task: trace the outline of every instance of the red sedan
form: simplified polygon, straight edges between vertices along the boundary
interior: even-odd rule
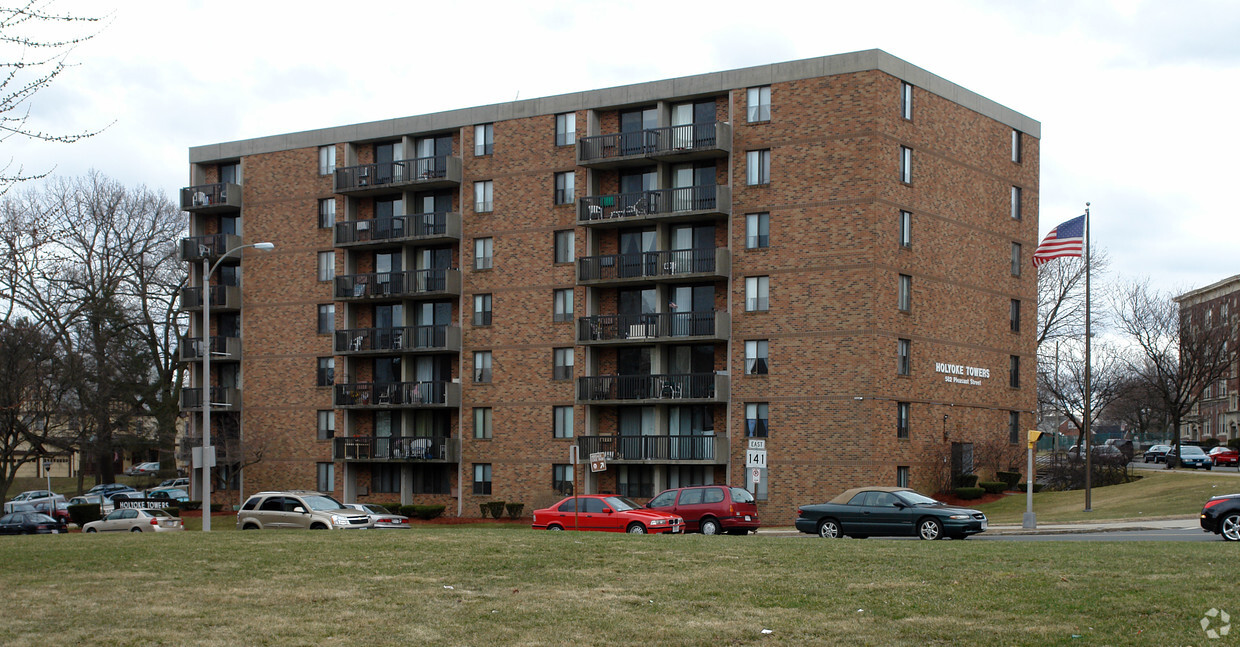
[[[1240,464],[1240,452],[1223,446],[1219,446],[1210,450],[1209,455],[1215,466],[1229,465],[1234,466]]]
[[[682,533],[684,528],[683,518],[677,515],[644,508],[626,498],[613,495],[580,495],[576,497],[567,497],[551,507],[534,511],[532,528],[556,531],[569,530],[624,532],[635,534],[658,533]]]

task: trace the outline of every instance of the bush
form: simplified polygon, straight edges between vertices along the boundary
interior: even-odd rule
[[[480,504],[481,516],[485,519],[488,515],[496,519],[500,519],[504,511],[505,501],[494,501]]]
[[[197,510],[201,509],[201,501],[190,501],[178,502],[182,509],[187,510]]]
[[[524,507],[524,503],[508,503],[504,506],[509,517],[514,520],[520,519]]]
[[[1033,492],[1035,493],[1039,492],[1043,489],[1044,485],[1041,483],[1034,483]],[[1026,492],[1026,488],[1027,484],[1022,482],[1018,484],[1016,489],[1021,492]]]
[[[407,506],[412,508],[413,515],[420,519],[427,520],[433,519],[442,515],[445,509],[445,505],[416,505],[412,506]]]
[[[1022,477],[1021,472],[1007,471],[996,471],[996,480],[1004,483],[1008,489],[1015,489]]]
[[[398,515],[401,514],[402,505],[398,503],[392,503],[390,504],[381,504],[389,513]]]
[[[1235,438],[1227,441],[1227,444],[1231,449],[1240,450],[1240,438]]]
[[[180,517],[180,512],[181,512],[180,508],[176,507],[170,507],[163,510],[173,517]]]
[[[960,474],[956,476],[955,482],[956,488],[971,488],[976,486],[978,479],[978,475],[974,474]]]
[[[1203,450],[1207,452],[1220,444],[1218,439],[1211,437],[1203,440],[1202,445]]]
[[[986,491],[980,487],[957,487],[954,491],[955,496],[961,499],[966,500],[979,499]]]
[[[72,522],[80,528],[86,523],[98,520],[102,518],[101,506],[98,504],[78,504],[69,506],[67,510],[70,516]]]
[[[990,481],[986,482],[979,482],[978,486],[982,488],[986,492],[992,494],[1000,494],[1007,489],[1007,484],[1000,481]]]
[[[222,512],[225,508],[225,504],[215,503],[210,504],[210,509],[212,513]]]

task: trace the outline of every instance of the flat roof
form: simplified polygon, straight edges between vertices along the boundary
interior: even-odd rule
[[[1182,305],[1191,305],[1222,296],[1240,289],[1240,275],[1235,275],[1210,285],[1187,292],[1172,299]]]
[[[687,97],[714,94],[740,88],[873,70],[884,72],[1036,138],[1040,138],[1041,123],[879,49],[861,51],[614,87],[446,111],[434,113],[191,147],[190,163],[199,163],[238,158],[244,156],[348,142],[361,142],[398,137],[409,134],[453,130],[470,125],[589,109],[608,108],[649,102],[672,97]]]

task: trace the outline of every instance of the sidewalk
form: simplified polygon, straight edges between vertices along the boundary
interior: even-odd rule
[[[1120,531],[1183,529],[1193,529],[1200,530],[1199,519],[1194,515],[1172,517],[1161,517],[1146,519],[1112,520],[1092,522],[1052,523],[1038,523],[1036,529],[1023,529],[1020,524],[991,524],[984,534],[999,534],[1009,535],[1086,533]],[[794,536],[800,534],[793,526],[760,528],[756,534],[767,536]]]

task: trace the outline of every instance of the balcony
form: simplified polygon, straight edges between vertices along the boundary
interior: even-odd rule
[[[242,189],[240,185],[229,183],[216,183],[182,188],[180,194],[181,210],[196,213],[213,213],[240,210],[242,206]]]
[[[461,292],[461,274],[459,270],[451,269],[430,269],[410,271],[358,274],[337,276],[335,280],[335,298],[339,300],[354,301],[358,300],[448,296],[459,296]]]
[[[608,345],[628,343],[726,341],[730,338],[730,314],[723,311],[683,312],[639,314],[617,314],[582,317],[578,318],[578,343],[585,345]]]
[[[454,324],[380,328],[361,328],[336,331],[334,337],[334,348],[337,355],[360,355],[399,352],[461,352],[461,328]]]
[[[181,260],[188,262],[199,262],[205,259],[211,261],[217,260],[225,253],[242,245],[241,237],[233,234],[215,234],[211,235],[189,237],[181,239]]]
[[[340,247],[360,247],[372,244],[385,244],[407,242],[422,242],[427,243],[460,241],[461,237],[461,217],[459,213],[451,212],[439,212],[340,222],[335,224],[335,246]]]
[[[703,372],[698,374],[619,375],[580,377],[577,381],[577,401],[582,403],[605,404],[706,403],[727,402],[729,390],[729,375]]]
[[[211,405],[212,411],[239,411],[241,407],[241,393],[239,389],[232,387],[211,386]],[[202,388],[182,388],[181,393],[181,410],[186,411],[202,411]]]
[[[404,382],[382,383],[365,382],[338,384],[334,386],[334,403],[336,407],[352,409],[421,408],[456,408],[460,406],[461,387],[459,383],[443,381],[424,381],[422,382]]]
[[[728,436],[710,433],[706,435],[646,436],[629,436],[607,435],[578,437],[577,442],[581,456],[600,452],[607,455],[607,462],[635,464],[666,463],[687,464],[727,464],[729,455]]]
[[[241,309],[242,295],[240,286],[220,285],[212,285],[209,290],[211,311],[235,311]],[[203,307],[202,287],[183,287],[180,293],[180,300],[182,309],[188,311],[201,311]]]
[[[578,285],[629,285],[645,283],[652,281],[663,282],[709,279],[726,280],[731,276],[730,251],[728,248],[692,249],[581,257],[577,259],[578,269]]]
[[[242,343],[239,337],[211,336],[209,339],[212,362],[236,362],[241,360]],[[201,338],[191,337],[181,337],[178,349],[178,357],[181,362],[201,362],[203,358],[203,344]]]
[[[700,218],[704,216],[727,217],[731,212],[731,202],[730,187],[725,185],[705,185],[690,187],[662,189],[630,193],[582,197],[578,202],[578,226],[617,227],[637,222],[658,221],[678,221]]]
[[[422,190],[459,187],[462,179],[462,159],[454,156],[436,156],[339,168],[334,171],[334,191],[341,194],[361,196],[389,193],[399,189]]]
[[[456,463],[460,461],[460,451],[461,443],[459,438],[438,436],[407,436],[393,437],[354,436],[333,438],[333,461],[346,461],[385,462],[389,461],[443,463]]]
[[[679,162],[726,157],[730,154],[732,145],[732,132],[730,124],[726,122],[683,125],[649,129],[628,133],[619,133],[579,138],[576,149],[578,165],[601,169],[648,164],[652,161]]]

